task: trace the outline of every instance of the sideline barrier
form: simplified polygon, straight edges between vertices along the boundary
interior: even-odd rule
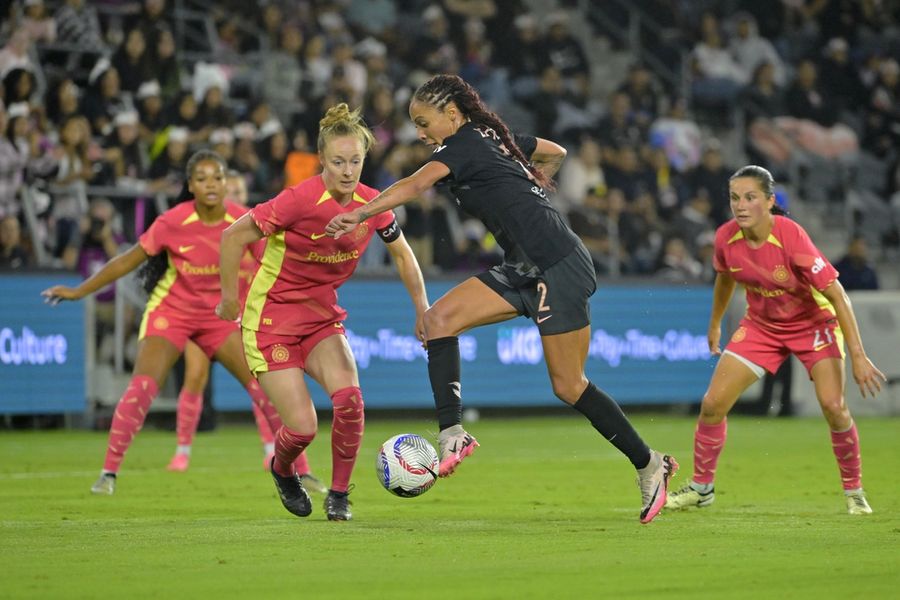
[[[592,339],[587,368],[588,377],[623,404],[654,404],[698,402],[704,392],[714,365],[708,353],[706,337],[711,288],[702,286],[689,287],[601,285],[592,299]],[[356,280],[342,286],[339,301],[348,311],[347,332],[357,363],[367,408],[428,408],[433,406],[424,351],[413,335],[413,311],[401,281],[376,281]],[[551,388],[536,327],[529,319],[519,318],[504,323],[478,328],[460,337],[464,404],[468,407],[558,406]],[[249,402],[245,392],[220,365],[213,369],[214,405],[221,410],[249,410]],[[427,286],[432,303],[454,284],[432,280]],[[331,404],[324,391],[310,381],[316,407],[329,408]]]
[[[85,370],[86,356],[85,323],[87,307],[85,303],[64,302],[54,307],[44,304],[39,292],[55,284],[76,285],[81,279],[68,273],[44,273],[22,274],[5,272],[0,275],[0,414],[41,414],[82,413],[86,407],[86,385]]]

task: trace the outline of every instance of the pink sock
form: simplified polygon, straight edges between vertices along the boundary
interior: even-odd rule
[[[178,397],[176,419],[177,445],[187,446],[191,445],[198,426],[202,411],[203,405],[203,393],[193,393],[186,390],[182,389]]]
[[[334,412],[332,430],[332,454],[333,468],[331,489],[338,492],[347,492],[351,475],[361,444],[364,428],[364,406],[361,390],[357,387],[348,387],[335,392],[332,397]]]
[[[264,445],[274,443],[274,434],[263,412],[255,402],[252,405],[253,414],[261,440]]]
[[[286,426],[282,426],[275,435],[275,448],[274,469],[276,473],[282,476],[289,476],[295,473],[293,463],[297,458],[313,440],[316,434],[304,435],[291,430]]]
[[[861,488],[861,458],[859,438],[855,422],[848,430],[841,432],[831,432],[831,437],[833,449],[840,471],[842,483],[844,490],[852,490]]]
[[[110,429],[107,450],[103,469],[108,472],[117,473],[126,452],[134,437],[143,425],[147,411],[158,392],[158,385],[152,377],[144,375],[137,375],[132,378],[116,408]]]
[[[722,422],[716,425],[708,425],[698,421],[695,432],[694,449],[694,470],[693,481],[699,484],[713,484],[718,459],[724,445],[727,434],[727,419]]]

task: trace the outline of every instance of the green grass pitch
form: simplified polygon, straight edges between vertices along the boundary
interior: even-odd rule
[[[639,498],[632,467],[583,420],[573,417],[485,419],[468,427],[483,445],[450,477],[416,500],[395,498],[379,487],[374,472],[375,447],[394,433],[409,431],[429,436],[435,425],[425,421],[391,421],[371,415],[354,479],[353,522],[327,522],[319,495],[309,519],[294,518],[281,507],[268,474],[263,473],[259,442],[252,427],[230,426],[197,437],[191,471],[179,475],[164,470],[175,443],[174,434],[150,429],[139,434],[126,459],[115,497],[92,497],[88,490],[98,473],[106,443],[106,434],[80,431],[0,432],[0,598],[408,598],[889,598],[900,594],[900,527],[898,419],[860,419],[865,483],[875,515],[851,518],[846,513],[824,419],[730,418],[728,443],[720,461],[716,503],[707,509],[661,514],[651,525],[638,524]],[[633,422],[652,446],[675,454],[683,467],[674,485],[690,477],[693,418],[637,416]],[[327,478],[331,469],[327,423],[309,452],[315,472]]]

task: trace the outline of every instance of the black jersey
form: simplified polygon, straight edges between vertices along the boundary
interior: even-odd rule
[[[437,185],[448,185],[462,208],[468,213],[481,220],[505,252],[505,262],[521,275],[534,276],[537,270],[543,271],[569,254],[580,241],[549,201],[546,194],[523,164],[513,157],[492,129],[471,123],[465,124],[434,151],[431,160],[444,163],[452,172]],[[530,157],[536,147],[536,139],[531,136],[516,136],[515,141],[526,157]]]

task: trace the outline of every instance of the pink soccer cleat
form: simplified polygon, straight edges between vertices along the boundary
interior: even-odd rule
[[[640,515],[640,522],[645,525],[654,519],[666,503],[668,483],[680,467],[673,457],[651,450],[651,461],[645,468],[638,470],[638,483],[642,496],[642,509]]]
[[[474,452],[475,448],[480,446],[477,440],[466,432],[461,425],[455,425],[440,432],[438,438],[440,459],[439,472],[439,477],[446,477],[452,474],[463,460]]]
[[[172,458],[170,462],[166,467],[168,471],[177,472],[183,472],[187,471],[189,467],[190,457],[188,454],[180,453],[176,453]]]

